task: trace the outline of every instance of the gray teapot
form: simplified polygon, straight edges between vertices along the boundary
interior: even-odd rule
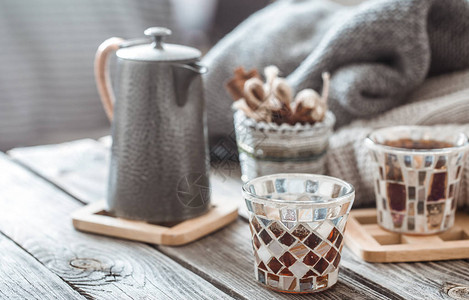
[[[109,211],[115,216],[157,223],[169,223],[181,221],[201,215],[208,210],[210,201],[208,171],[209,164],[205,107],[201,76],[207,69],[199,64],[201,53],[196,49],[186,46],[163,43],[163,38],[171,34],[169,29],[154,26],[143,33],[151,38],[128,40],[112,37],[101,44],[96,54],[95,65],[95,73],[98,90],[105,110],[112,123],[112,142],[107,202]],[[115,85],[115,97],[109,80],[108,56],[116,50],[117,59],[117,77]]]

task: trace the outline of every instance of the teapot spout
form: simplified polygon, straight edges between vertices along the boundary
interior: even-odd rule
[[[184,106],[187,101],[188,97],[188,92],[190,85],[194,78],[207,72],[208,68],[196,62],[192,63],[182,64],[173,64],[173,72],[176,101],[179,106]]]

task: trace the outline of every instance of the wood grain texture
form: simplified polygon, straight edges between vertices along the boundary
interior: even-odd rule
[[[305,295],[284,294],[272,291],[257,283],[253,274],[254,261],[248,225],[245,221],[240,220],[230,226],[202,239],[196,243],[192,243],[183,247],[177,247],[157,246],[161,251],[189,268],[217,286],[224,286],[227,292],[235,293],[246,299],[305,299]],[[366,282],[354,279],[346,272],[339,272],[339,282],[330,289],[320,293],[314,294],[314,299],[402,299],[390,291]]]
[[[456,225],[443,233],[436,235],[409,235],[396,233],[388,231],[380,227],[376,221],[376,209],[360,209],[352,211],[347,224],[347,233],[345,237],[346,245],[357,255],[363,259],[370,262],[404,262],[433,261],[453,259],[469,259],[469,215],[463,211],[456,214]]]
[[[114,299],[154,298],[159,299],[185,299],[230,298],[212,285],[148,245],[81,233],[73,229],[69,215],[82,205],[49,183],[38,177],[0,154],[0,208],[0,230],[26,250],[50,270],[68,283],[87,298]]]
[[[43,176],[81,201],[85,203],[89,203],[105,199],[107,192],[106,190],[107,186],[109,155],[109,149],[105,147],[97,141],[89,139],[85,139],[54,145],[47,145],[13,149],[8,152],[11,157],[16,158],[31,169]]]
[[[354,274],[359,274],[363,277],[371,281],[378,286],[383,286],[396,293],[405,299],[454,299],[446,294],[444,288],[447,284],[451,284],[469,286],[469,262],[466,260],[457,260],[440,262],[410,263],[369,263],[365,262],[344,247],[341,263],[341,272],[345,270],[353,270]]]
[[[231,203],[222,202],[224,201],[213,202],[209,211],[202,215],[185,221],[171,227],[162,226],[145,222],[114,217],[106,212],[106,202],[103,200],[85,206],[72,214],[72,220],[75,228],[82,231],[131,240],[155,244],[175,246],[183,245],[192,242],[221,228],[236,220],[238,216],[237,210],[237,206]]]
[[[342,284],[348,283],[366,287],[390,298],[419,299],[453,299],[444,291],[444,286],[465,286],[469,285],[469,260],[460,260],[441,262],[388,264],[370,263],[365,262],[345,248],[344,248],[340,274],[340,283],[330,291],[341,289]],[[241,290],[243,295],[255,295],[261,299],[282,295],[262,289],[253,281],[251,271],[251,251],[249,244],[249,238],[244,233],[238,234],[236,230],[247,232],[247,225],[242,226],[246,219],[228,227],[198,242],[184,247],[172,248],[161,248],[161,250],[213,283],[217,286],[228,291],[234,290],[234,296]],[[229,175],[216,177],[221,179],[215,184],[213,193],[233,198],[233,201],[241,201],[241,208],[244,204],[241,195],[239,177],[233,177],[239,170],[230,170],[231,165],[221,168]],[[53,148],[44,153],[44,160],[58,167],[63,166],[63,161],[53,158],[57,155]],[[14,151],[16,159],[28,165],[28,157],[34,153],[26,153],[23,148]],[[102,168],[97,164],[93,164],[88,161],[77,162],[78,169],[69,171],[78,174],[82,172],[79,168],[80,164],[97,168]],[[105,185],[106,179],[89,181],[91,190],[100,185]],[[35,171],[43,174],[42,167],[43,163],[35,161]],[[59,185],[63,178],[51,178],[45,175],[44,176]],[[207,257],[213,256],[213,263],[208,262],[201,253],[205,253]],[[242,245],[229,243],[230,237]],[[245,211],[240,210],[240,215],[246,216]],[[247,268],[246,273],[236,273]],[[241,261],[230,262],[229,259],[236,259]],[[226,244],[231,245],[228,249],[222,245]],[[220,269],[226,263],[228,267]],[[93,147],[100,146],[96,142]],[[230,255],[233,251],[238,254]],[[73,156],[65,159],[74,159]]]
[[[39,299],[43,300],[50,299],[83,299],[85,298],[75,291],[68,285],[22,249],[0,233],[0,299]]]

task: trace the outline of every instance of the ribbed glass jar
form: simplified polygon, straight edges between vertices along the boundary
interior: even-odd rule
[[[335,122],[335,117],[331,112],[327,112],[324,120],[313,125],[309,124],[302,125],[302,124],[291,125],[287,124],[278,125],[274,123],[259,122],[247,117],[242,111],[235,111],[234,116],[234,123],[241,167],[242,175],[242,180],[245,182],[249,180],[260,176],[278,173],[304,173],[325,174],[325,156],[333,129]]]

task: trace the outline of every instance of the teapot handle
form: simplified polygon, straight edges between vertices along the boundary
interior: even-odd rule
[[[95,77],[96,82],[98,91],[106,114],[111,122],[113,118],[113,108],[115,100],[115,96],[113,92],[109,74],[109,69],[107,63],[109,55],[113,52],[118,50],[121,46],[124,41],[123,39],[115,37],[106,40],[100,45],[96,53],[94,65]]]

